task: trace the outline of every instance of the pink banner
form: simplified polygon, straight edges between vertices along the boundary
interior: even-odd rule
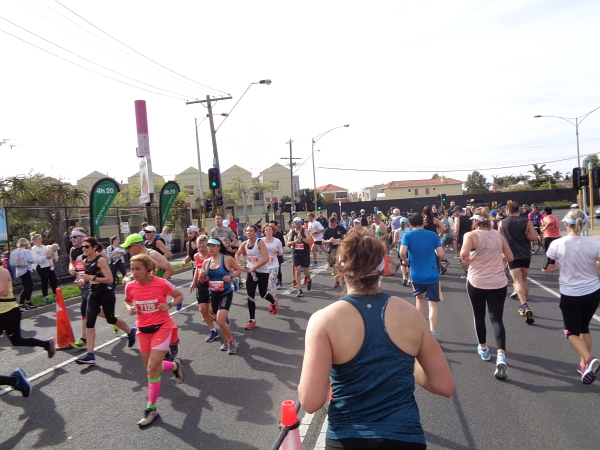
[[[137,155],[138,157],[149,156],[150,154],[149,144],[148,123],[147,117],[146,102],[143,100],[135,100],[135,106],[136,122],[138,142]]]

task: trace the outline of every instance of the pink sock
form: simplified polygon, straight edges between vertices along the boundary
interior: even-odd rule
[[[170,361],[165,360],[164,362],[163,360],[163,367],[162,371],[173,371],[175,367],[175,363]]]
[[[148,378],[148,391],[147,393],[148,405],[155,405],[160,392],[161,386],[161,378],[159,377],[154,379]]]

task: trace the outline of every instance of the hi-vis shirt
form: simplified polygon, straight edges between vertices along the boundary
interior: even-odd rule
[[[162,311],[158,309],[158,305],[162,303],[167,304],[167,296],[173,293],[177,289],[170,281],[154,276],[148,284],[143,285],[136,281],[129,282],[125,287],[125,297],[132,301],[137,310],[136,326],[143,327],[152,325],[165,324],[171,327],[176,327],[168,311],[169,310]]]

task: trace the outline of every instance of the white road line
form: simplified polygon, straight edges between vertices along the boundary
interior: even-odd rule
[[[555,296],[555,297],[560,298],[560,293],[557,292],[545,286],[537,281],[533,279],[528,277],[527,279],[534,284],[548,292]],[[600,322],[600,316],[594,313],[593,318],[599,322]]]
[[[79,357],[77,356],[68,360],[27,378],[31,382],[37,379],[69,364],[75,361]],[[94,348],[94,352],[114,343],[126,336],[127,335],[123,335],[112,339]],[[190,303],[189,305],[185,306],[179,311],[175,311],[169,314],[172,316],[190,307],[195,305],[195,303]],[[0,396],[1,396],[14,389],[11,386],[0,391]],[[181,287],[189,286],[191,282],[182,285]]]

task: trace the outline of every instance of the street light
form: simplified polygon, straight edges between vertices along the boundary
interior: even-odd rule
[[[570,123],[575,126],[576,132],[577,151],[578,167],[581,167],[580,155],[579,144],[579,138],[578,127],[581,122],[588,116],[592,113],[600,108],[599,106],[593,110],[581,116],[574,118],[569,118],[558,116],[535,115],[534,117],[535,119],[539,118],[548,117],[558,118],[566,121]],[[586,213],[586,194],[585,189],[582,189],[583,195],[583,209]]]
[[[250,84],[234,105],[227,115],[230,115],[233,110],[241,100],[250,88],[252,85],[259,84],[269,85],[273,82],[269,79],[266,79],[251,83]],[[222,126],[225,121],[224,119],[223,121],[215,131],[215,134],[221,126]]]
[[[314,192],[314,198],[315,206],[318,205],[318,197],[316,181],[316,177],[314,157],[315,150],[314,147],[316,143],[323,137],[330,132],[337,129],[344,127],[349,127],[349,124],[344,124],[346,125],[339,126],[331,129],[312,138],[312,153],[311,151],[313,170]]]

